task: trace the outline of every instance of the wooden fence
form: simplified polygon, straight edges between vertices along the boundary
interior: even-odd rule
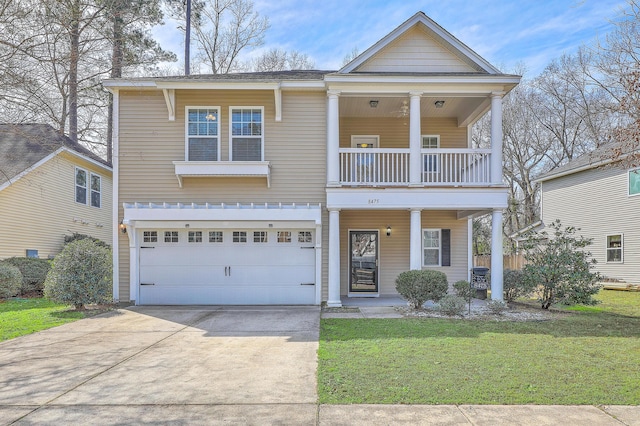
[[[504,269],[521,270],[526,263],[524,256],[520,254],[514,255],[503,255],[503,265]],[[473,263],[475,267],[484,267],[491,268],[491,255],[475,255]]]

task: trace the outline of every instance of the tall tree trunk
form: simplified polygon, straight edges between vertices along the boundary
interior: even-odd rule
[[[72,141],[77,142],[78,138],[78,65],[79,59],[80,19],[80,5],[76,2],[72,6],[70,28],[69,32],[70,38],[70,48],[69,89],[69,136]]]
[[[110,78],[118,78],[122,77],[123,58],[123,30],[122,11],[123,3],[119,2],[114,2],[112,13],[113,25],[113,37],[112,60]],[[114,114],[113,107],[113,96],[110,92],[109,97],[106,147],[107,153],[107,161],[112,164],[113,144],[113,118]]]

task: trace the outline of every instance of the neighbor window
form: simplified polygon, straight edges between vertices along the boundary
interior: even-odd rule
[[[76,168],[75,171],[75,199],[77,203],[87,204],[87,171],[82,169]]]
[[[607,262],[617,263],[621,263],[623,260],[623,234],[618,234],[616,235],[611,235],[607,236],[606,246],[607,258]]]
[[[247,233],[244,231],[233,231],[233,242],[236,243],[246,243],[247,241]]]
[[[101,177],[92,173],[90,176],[91,202],[91,206],[101,208]]]
[[[636,195],[640,194],[640,168],[638,169],[630,170],[628,173],[629,189],[629,195]]]
[[[209,242],[212,243],[222,243],[223,241],[223,232],[221,231],[209,231]]]
[[[263,153],[263,111],[262,107],[250,107],[246,108],[234,107],[230,107],[231,133],[231,161],[262,161]]]
[[[441,250],[441,229],[423,229],[423,266],[440,266]]]
[[[188,234],[188,242],[191,243],[198,243],[202,242],[202,231],[189,231]]]
[[[289,231],[278,231],[277,234],[277,242],[280,243],[289,243],[292,241],[291,238],[291,232]]]
[[[165,231],[164,234],[164,242],[167,243],[175,243],[179,242],[178,231]]]
[[[219,154],[218,144],[219,138],[219,107],[187,107],[186,119],[187,147],[187,161],[217,161]]]
[[[144,231],[143,234],[143,242],[148,243],[153,243],[158,241],[158,238],[157,231]]]
[[[31,258],[39,258],[38,251],[39,250],[31,249],[27,249],[26,252],[26,257]]]

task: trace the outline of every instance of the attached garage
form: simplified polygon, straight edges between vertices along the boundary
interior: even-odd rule
[[[136,305],[257,305],[318,304],[320,299],[320,206],[259,206],[167,205],[134,204],[125,206],[125,223],[130,240],[132,294],[136,295]]]

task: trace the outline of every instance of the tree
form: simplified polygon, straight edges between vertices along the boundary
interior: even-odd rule
[[[224,74],[235,71],[241,68],[240,55],[263,44],[264,40],[264,35],[269,26],[268,18],[260,16],[254,9],[253,1],[249,0],[192,0],[192,9],[191,24],[193,32],[193,39],[196,45],[197,53],[195,57],[210,74]],[[184,23],[186,14],[185,5],[181,0],[169,0],[170,9],[173,17]]]
[[[248,71],[263,72],[293,70],[307,70],[315,68],[314,62],[307,55],[294,50],[289,52],[285,50],[276,48],[272,48],[248,63],[246,67]]]
[[[600,277],[598,273],[590,272],[596,262],[591,256],[591,253],[585,250],[593,241],[575,234],[579,230],[573,227],[563,227],[558,219],[549,225],[551,236],[546,232],[533,232],[523,244],[525,252],[524,256],[528,263],[523,267],[523,279],[526,288],[540,288],[539,301],[543,309],[547,309],[554,303],[570,304],[585,304],[590,305],[598,303],[592,296],[598,293],[601,287],[598,283]]]

